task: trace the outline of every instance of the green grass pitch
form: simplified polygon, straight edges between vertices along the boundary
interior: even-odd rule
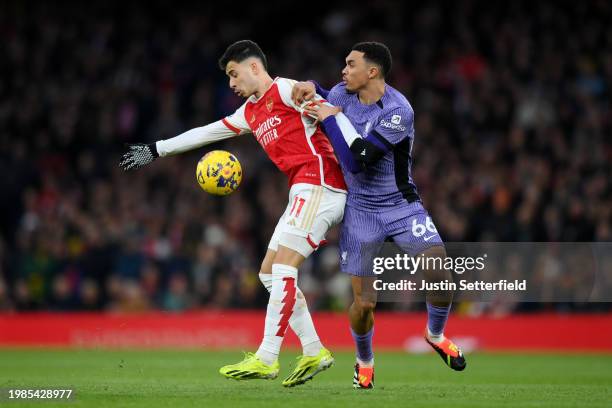
[[[400,407],[612,407],[612,355],[483,354],[479,353],[468,355],[468,367],[463,373],[452,372],[435,354],[419,355],[380,352],[376,354],[376,388],[372,391],[354,390],[351,386],[353,353],[335,353],[336,365],[304,385],[290,389],[281,387],[281,380],[291,372],[297,354],[286,352],[281,356],[281,374],[277,380],[256,380],[239,382],[222,378],[218,373],[219,366],[239,361],[241,352],[181,351],[114,351],[2,349],[0,353],[0,388],[20,388],[69,387],[75,389],[76,400],[71,402],[35,402],[24,403],[0,401],[1,406],[64,407],[226,407]]]

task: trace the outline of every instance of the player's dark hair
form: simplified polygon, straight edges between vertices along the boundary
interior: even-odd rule
[[[352,50],[362,52],[364,53],[364,58],[380,67],[383,78],[387,77],[392,65],[392,57],[389,48],[384,44],[377,42],[362,42],[355,44],[352,48]]]
[[[254,42],[250,40],[240,40],[230,45],[219,59],[218,63],[221,70],[225,70],[228,63],[232,61],[239,63],[250,57],[256,57],[261,61],[267,72],[268,69],[267,60],[265,55],[259,46]]]

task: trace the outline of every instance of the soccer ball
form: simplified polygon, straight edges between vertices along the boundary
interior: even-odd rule
[[[197,182],[204,191],[214,195],[224,196],[233,193],[238,187],[242,178],[242,171],[240,163],[234,155],[226,151],[220,150],[216,150],[208,153],[201,158],[197,164],[196,175]]]

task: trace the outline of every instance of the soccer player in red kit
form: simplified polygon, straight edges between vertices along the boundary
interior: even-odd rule
[[[290,188],[288,204],[275,229],[260,269],[260,279],[270,293],[266,316],[263,341],[256,353],[247,353],[244,360],[239,363],[222,367],[219,372],[226,377],[236,379],[277,378],[279,370],[278,356],[286,329],[290,325],[300,339],[303,349],[303,355],[292,374],[283,381],[284,387],[302,384],[333,364],[334,360],[331,354],[322,344],[317,334],[304,297],[297,285],[298,269],[305,259],[324,242],[326,231],[342,221],[346,199],[346,187],[341,170],[330,143],[319,127],[316,121],[304,114],[304,110],[290,99],[295,81],[278,77],[274,79],[268,74],[266,57],[254,41],[244,40],[230,45],[218,62],[229,78],[229,86],[237,94],[248,100],[230,116],[208,125],[192,129],[173,138],[150,144],[131,145],[119,164],[126,170],[138,168],[151,162],[156,158],[177,154],[217,141],[245,134],[253,134],[275,165],[288,176]],[[336,117],[338,127],[349,132],[356,132],[345,116],[340,113]]]

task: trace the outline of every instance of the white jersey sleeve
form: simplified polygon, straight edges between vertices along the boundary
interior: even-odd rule
[[[337,125],[338,125],[346,142],[349,147],[352,145],[355,140],[361,138],[361,137],[348,118],[341,112],[335,115]]]
[[[235,111],[232,115],[228,116],[222,120],[223,124],[237,135],[241,135],[247,133],[251,133],[252,131],[246,119],[245,112],[247,101]]]
[[[245,105],[243,104],[235,113],[223,119],[207,125],[189,130],[175,137],[157,142],[156,147],[160,157],[170,156],[188,151],[208,144],[243,134],[251,131],[244,116],[244,111]]]

